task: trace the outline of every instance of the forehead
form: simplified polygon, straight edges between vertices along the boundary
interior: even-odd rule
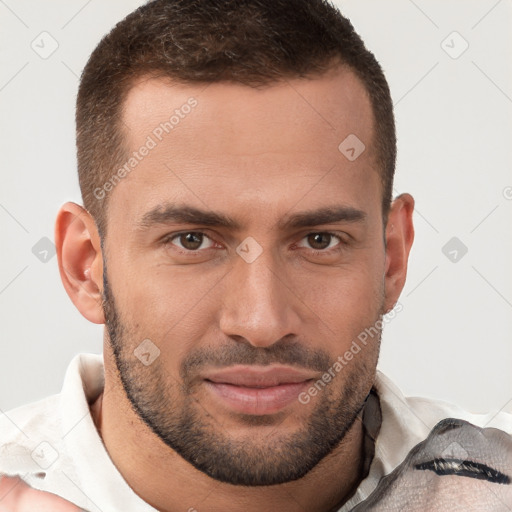
[[[175,115],[181,120],[174,119],[173,134],[185,142],[193,143],[196,135],[202,136],[200,149],[205,153],[225,152],[225,145],[229,145],[230,153],[279,149],[286,147],[293,149],[304,140],[298,135],[305,135],[309,143],[302,149],[308,149],[322,138],[328,143],[354,132],[369,145],[372,132],[373,116],[367,92],[363,85],[353,72],[344,67],[337,67],[320,76],[306,79],[287,79],[257,88],[230,82],[191,84],[176,83],[169,79],[143,77],[137,80],[128,92],[124,105],[123,118],[128,131],[130,145],[154,130],[159,122],[166,123]],[[185,107],[192,97],[198,102],[191,112]],[[287,128],[278,139],[272,137],[277,128]],[[189,112],[193,114],[187,123],[180,123]]]
[[[251,202],[278,210],[276,201],[284,198],[283,207],[289,209],[290,204],[309,189],[306,200],[314,201],[327,192],[343,200],[343,196],[361,196],[364,188],[375,188],[380,182],[374,156],[373,139],[373,116],[369,98],[363,85],[351,71],[339,67],[319,77],[308,79],[291,79],[258,88],[232,83],[189,84],[177,83],[167,79],[143,78],[137,81],[127,94],[123,110],[123,118],[125,139],[133,165],[127,175],[116,187],[113,194],[136,216],[162,201],[183,200],[183,196],[197,205],[226,206],[226,197],[234,203]],[[351,160],[339,149],[345,139],[358,151],[365,149],[356,160]],[[145,153],[143,159],[133,153]]]

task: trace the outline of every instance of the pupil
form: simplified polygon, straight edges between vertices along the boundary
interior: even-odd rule
[[[308,236],[308,241],[311,246],[312,247],[316,249],[324,249],[328,247],[330,243],[330,237],[331,235],[324,233],[316,233],[318,234],[313,234]]]
[[[202,242],[202,235],[198,233],[188,233],[186,234],[181,236],[181,242],[183,246],[184,247],[188,249],[192,250],[196,249],[200,247]]]

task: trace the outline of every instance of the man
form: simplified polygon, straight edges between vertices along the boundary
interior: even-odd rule
[[[413,240],[413,199],[408,193],[391,200],[396,147],[392,102],[381,68],[349,24],[333,7],[319,0],[227,1],[155,0],[126,17],[95,49],[83,73],[77,101],[77,141],[79,174],[84,206],[67,202],[58,213],[55,235],[62,281],[73,303],[88,321],[106,325],[103,358],[81,353],[70,365],[61,394],[10,412],[0,420],[0,506],[3,510],[200,511],[260,511],[437,510],[443,506],[498,510],[512,506],[511,416],[475,416],[449,404],[405,397],[385,376],[376,371],[384,315],[393,311],[405,282],[408,256]]]

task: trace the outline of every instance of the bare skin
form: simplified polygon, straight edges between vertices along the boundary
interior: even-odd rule
[[[198,105],[109,192],[108,230],[103,253],[94,221],[86,210],[73,203],[64,204],[57,217],[56,238],[61,276],[67,292],[83,316],[93,323],[106,323],[102,303],[104,256],[110,285],[124,329],[123,348],[138,376],[160,377],[166,400],[179,410],[186,403],[181,388],[180,366],[190,353],[209,347],[213,352],[238,345],[262,349],[293,338],[302,347],[327,355],[333,362],[349,348],[353,339],[396,303],[405,282],[408,256],[413,240],[412,216],[414,201],[407,193],[395,199],[385,228],[382,216],[382,188],[373,146],[373,121],[370,104],[362,85],[351,72],[339,68],[314,80],[293,80],[257,90],[235,84],[186,85],[153,79],[140,80],[127,96],[124,112],[127,145],[131,152],[139,149],[158,125],[192,96]],[[106,329],[104,346],[105,392],[91,410],[109,455],[127,482],[140,497],[162,512],[243,510],[248,512],[266,510],[327,512],[345,502],[362,478],[362,424],[356,419],[336,447],[301,478],[276,485],[242,486],[220,481],[199,470],[170,447],[137,415],[124,390]],[[300,433],[328,398],[339,402],[358,374],[357,400],[362,401],[372,385],[379,349],[378,339],[373,341],[320,393],[304,405],[297,400],[265,416],[266,422],[250,421],[209,390],[201,374],[193,375],[193,410],[212,435],[224,436],[246,448],[255,461],[278,456],[265,449],[271,439],[275,447]],[[142,226],[141,219],[151,208],[171,202],[221,214],[235,221],[238,227],[176,221]],[[282,224],[293,215],[342,206],[361,213],[356,219],[341,219],[299,227]],[[150,339],[160,351],[157,361],[143,369],[132,354],[143,339]],[[367,147],[352,163],[337,148],[349,134],[355,134]],[[263,252],[249,264],[235,250],[248,236],[256,240]],[[201,231],[206,235],[198,250],[185,249],[181,237],[162,242],[164,236]],[[327,249],[312,248],[308,234],[331,233]],[[321,377],[323,372],[301,367],[311,382]]]
[[[60,497],[50,493],[36,490],[27,485],[20,477],[11,477],[0,475],[0,512],[31,512],[36,510],[39,512],[80,512],[79,508]]]

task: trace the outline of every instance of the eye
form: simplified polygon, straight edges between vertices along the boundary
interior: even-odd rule
[[[318,251],[325,251],[334,247],[338,245],[342,242],[341,237],[332,233],[326,232],[319,232],[315,233],[311,233],[306,236],[299,242],[298,246],[304,247],[306,243],[308,247]]]
[[[213,247],[214,243],[207,235],[201,232],[186,232],[170,236],[166,241],[167,243],[171,243],[176,246],[187,251],[197,251],[200,249],[208,249]]]

